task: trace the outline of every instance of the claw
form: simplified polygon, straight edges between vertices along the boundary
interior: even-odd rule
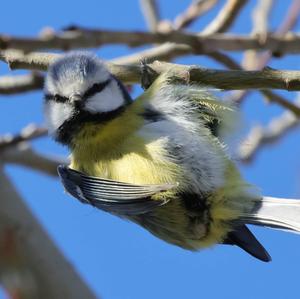
[[[149,88],[153,82],[156,76],[156,72],[148,65],[146,60],[147,59],[143,58],[140,63],[141,71],[141,87],[145,90]]]

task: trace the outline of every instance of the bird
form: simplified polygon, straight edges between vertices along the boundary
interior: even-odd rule
[[[69,165],[60,165],[57,170],[66,191],[81,202],[135,223],[143,227],[158,238],[187,250],[196,251],[216,245],[236,245],[257,259],[266,262],[271,261],[271,256],[250,230],[248,224],[274,228],[294,232],[300,232],[300,201],[293,199],[286,199],[262,196],[258,189],[244,180],[230,154],[222,136],[228,131],[236,113],[234,107],[216,97],[208,86],[190,83],[183,79],[171,68],[161,73],[151,84],[145,63],[142,68],[142,78],[150,82],[141,95],[133,99],[122,82],[112,74],[104,61],[89,52],[71,52],[63,55],[50,64],[45,80],[44,93],[44,114],[49,133],[55,141],[68,147],[71,154]]]

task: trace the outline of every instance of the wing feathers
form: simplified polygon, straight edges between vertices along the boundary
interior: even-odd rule
[[[155,200],[150,197],[160,192],[166,191],[177,186],[173,184],[153,185],[137,185],[121,182],[90,176],[61,165],[58,168],[58,173],[67,192],[84,203],[88,203],[100,209],[119,215],[135,215],[149,212],[155,208],[164,204],[168,201],[166,200]]]

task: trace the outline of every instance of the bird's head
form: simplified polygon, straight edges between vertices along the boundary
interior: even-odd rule
[[[75,52],[63,56],[55,61],[49,68],[45,83],[44,94],[45,92],[45,116],[49,131],[58,142],[68,143],[68,139],[75,129],[85,122],[99,122],[107,120],[131,102],[131,99],[125,88],[108,70],[103,62],[95,56],[88,53]]]

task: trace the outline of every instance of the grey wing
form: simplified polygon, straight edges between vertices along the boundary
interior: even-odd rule
[[[156,194],[171,189],[176,186],[172,184],[156,185],[138,185],[120,182],[86,175],[82,173],[69,168],[66,166],[60,165],[58,168],[58,173],[67,192],[82,202],[92,205],[104,211],[119,215],[134,215],[143,214],[151,211],[159,206],[166,204],[168,200],[154,200],[150,197]]]

